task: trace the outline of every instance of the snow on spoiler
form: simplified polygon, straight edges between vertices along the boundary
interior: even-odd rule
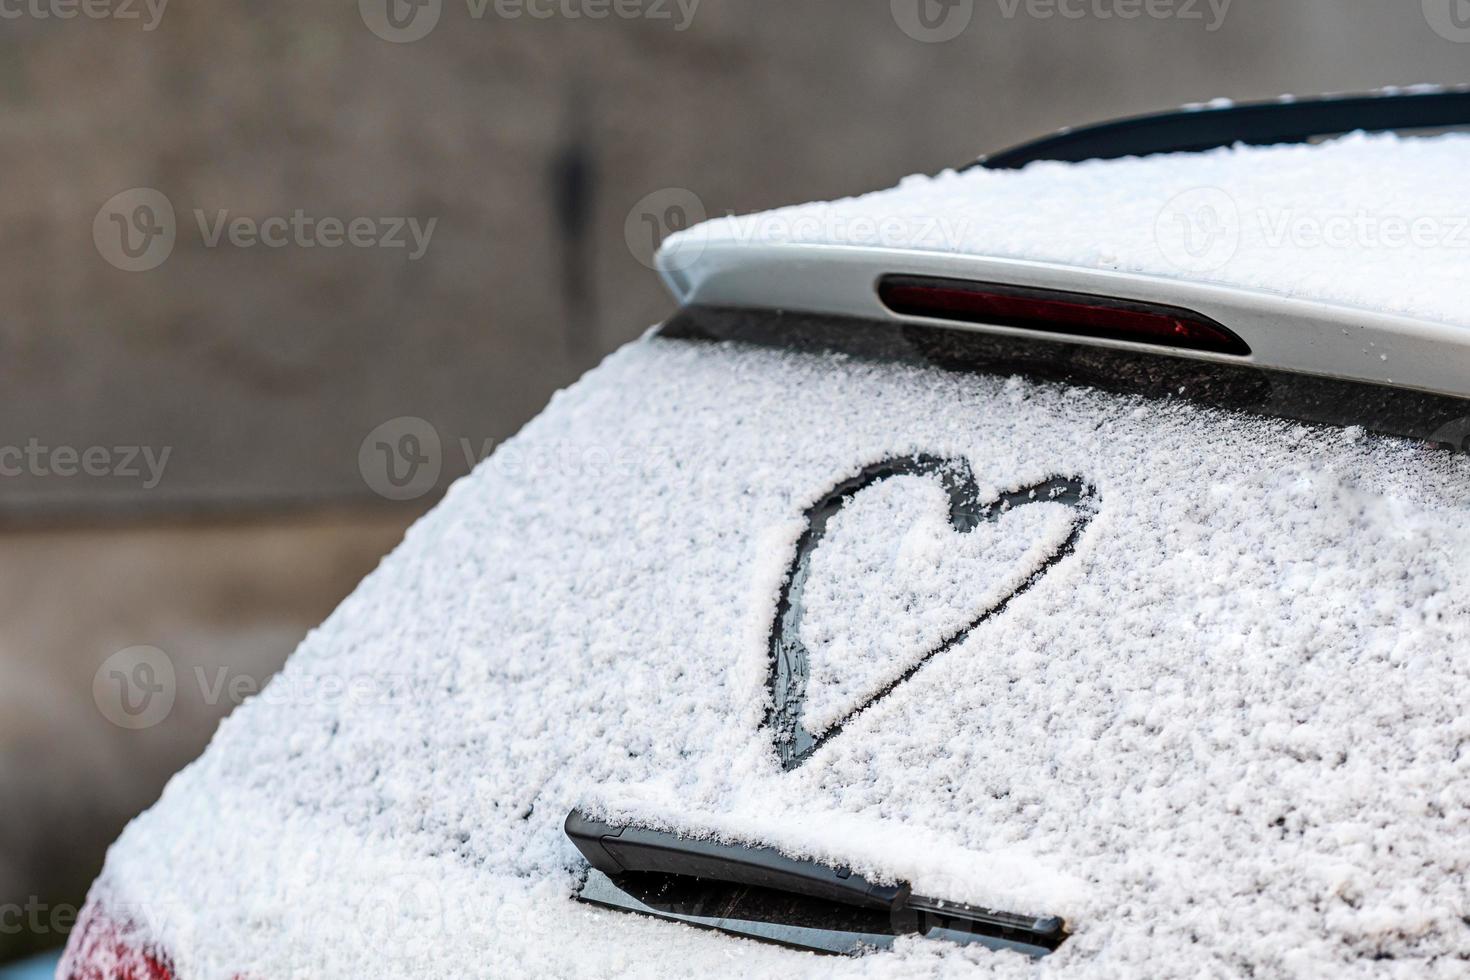
[[[1408,388],[1457,397],[1470,397],[1470,328],[1200,282],[1012,259],[841,245],[704,242],[686,237],[663,248],[658,257],[661,274],[682,306],[785,310],[895,323],[915,322],[1018,337],[1032,337],[1183,357]],[[1118,304],[1186,313],[1220,326],[1244,344],[1235,351],[1172,343],[1166,338],[1123,339],[1117,331],[1088,332],[1084,326],[1059,332],[1036,325],[983,321],[971,316],[925,315],[885,304],[881,287],[899,276],[1014,288],[1071,299],[1098,298]]]
[[[891,189],[858,197],[706,222],[667,238],[656,265],[683,306],[772,309],[1055,339],[1399,387],[1458,397],[1470,396],[1470,301],[1463,290],[1470,261],[1470,214],[1461,192],[1470,135],[1404,138],[1396,134],[1470,127],[1470,89],[1420,88],[1237,105],[1225,102],[1071,129],[985,158],[957,172],[911,177]]]

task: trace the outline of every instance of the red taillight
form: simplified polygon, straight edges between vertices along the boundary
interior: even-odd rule
[[[172,968],[167,956],[160,950],[134,940],[129,929],[89,902],[71,935],[57,973],[60,980],[173,980]]]
[[[1024,329],[1054,334],[1151,344],[1181,349],[1238,355],[1250,354],[1250,348],[1240,337],[1208,317],[1182,308],[1087,294],[943,278],[892,275],[882,278],[877,289],[883,304],[897,314]]]

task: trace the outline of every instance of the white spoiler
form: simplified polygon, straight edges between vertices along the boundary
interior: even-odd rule
[[[1470,328],[1207,283],[968,254],[829,244],[710,241],[689,233],[665,244],[657,256],[658,269],[681,306],[783,310],[897,323],[914,322],[980,332],[1131,350],[1392,386],[1457,397],[1470,397]],[[1069,333],[1065,336],[1023,328],[896,313],[880,300],[877,285],[883,277],[895,275],[929,277],[1065,292],[1183,309],[1213,320],[1238,336],[1249,348],[1248,354],[1231,354]]]

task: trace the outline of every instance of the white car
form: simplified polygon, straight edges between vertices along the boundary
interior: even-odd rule
[[[1465,977],[1470,960],[1470,284],[1469,136],[1394,134],[1470,122],[1467,94],[1419,90],[1371,97],[1208,107],[1081,131],[862,198],[710,222],[666,241],[659,260],[682,310],[569,388],[432,511],[115,844],[62,964],[63,977],[659,976]]]

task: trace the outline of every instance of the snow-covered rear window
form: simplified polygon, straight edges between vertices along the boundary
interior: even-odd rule
[[[127,905],[188,976],[566,974],[786,972],[1050,976],[1367,975],[1391,960],[1417,975],[1453,975],[1470,953],[1466,916],[1470,643],[1470,460],[1410,442],[1052,384],[834,356],[652,338],[630,345],[568,391],[450,493],[296,654],[267,692],[229,718],[204,758],[181,774],[113,850],[95,897]],[[581,865],[560,824],[577,804],[610,818],[776,846],[960,902],[1067,917],[1073,938],[1036,967],[1007,955],[915,941],[852,965],[587,910],[568,901]],[[885,479],[853,496],[812,555],[806,640],[815,661],[801,710],[811,731],[847,719],[800,767],[783,768],[770,724],[773,622],[809,508],[869,466],[922,456],[964,465],[980,504],[1058,478],[1086,481],[1087,510],[1042,498],[962,533],[948,520],[942,480],[919,473]],[[925,660],[929,646],[973,622],[962,639]],[[326,697],[324,681],[346,679],[345,695]]]

